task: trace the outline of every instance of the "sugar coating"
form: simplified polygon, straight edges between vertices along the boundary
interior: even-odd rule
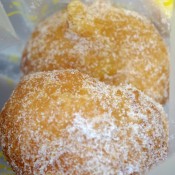
[[[116,175],[142,175],[155,165],[167,157],[168,143],[168,128],[166,115],[162,107],[140,91],[130,85],[116,87],[108,85],[79,72],[75,70],[62,70],[64,71],[42,72],[28,75],[23,78],[5,106],[0,114],[0,141],[4,153],[11,166],[17,175],[31,175],[35,174],[40,175],[58,175],[62,174],[67,175]]]
[[[95,1],[90,5],[86,5],[76,0],[70,3],[66,10],[57,13],[39,24],[33,33],[24,51],[21,65],[22,71],[26,74],[33,72],[53,70],[72,69],[77,69],[84,73],[88,74],[93,77],[112,85],[118,85],[128,83],[133,85],[160,103],[165,103],[168,98],[169,78],[169,58],[166,46],[162,38],[151,22],[144,17],[135,12],[123,9],[117,8],[109,3],[102,1]]]

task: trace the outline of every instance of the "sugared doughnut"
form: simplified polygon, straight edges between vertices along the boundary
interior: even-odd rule
[[[162,38],[153,25],[145,18],[134,12],[117,8],[104,2],[98,1],[88,6],[76,0],[68,5],[67,10],[58,13],[39,24],[28,43],[24,51],[21,65],[22,71],[26,74],[33,72],[61,69],[76,69],[109,84],[116,85],[123,83],[130,83],[150,96],[158,102],[165,103],[168,97],[169,77],[169,60],[167,50]]]
[[[117,87],[108,85],[74,70],[62,70],[64,71],[43,72],[29,75],[24,77],[3,109],[0,115],[0,131],[1,145],[9,163],[17,175],[31,175],[35,174],[40,175],[105,175],[141,175],[167,156],[168,142],[168,132],[167,119],[162,107],[140,91],[130,85]]]

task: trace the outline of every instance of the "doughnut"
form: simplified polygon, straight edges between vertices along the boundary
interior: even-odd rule
[[[55,70],[55,71],[31,73],[23,78],[4,107],[0,115],[0,141],[4,154],[12,168],[17,175],[31,175],[35,174],[40,175],[90,175],[94,174],[99,175],[141,175],[150,170],[150,168],[166,158],[168,150],[168,127],[166,114],[160,104],[154,101],[142,92],[131,85],[111,86],[80,72],[77,70]]]
[[[77,69],[82,72],[109,84],[117,86],[121,84],[131,84],[148,95],[158,102],[164,104],[168,98],[169,78],[169,58],[165,43],[156,29],[147,19],[134,12],[123,9],[117,8],[106,2],[96,1],[90,5],[86,5],[76,0],[70,3],[66,10],[57,13],[40,23],[33,33],[24,50],[21,63],[21,68],[24,74],[40,71],[45,71],[69,69]]]

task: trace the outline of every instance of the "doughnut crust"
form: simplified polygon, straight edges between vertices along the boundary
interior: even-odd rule
[[[62,71],[44,72],[31,74],[23,78],[3,109],[0,115],[0,139],[4,154],[13,169],[17,175],[31,175],[35,174],[40,175],[108,175],[142,175],[154,165],[165,159],[167,155],[168,145],[168,132],[167,119],[162,107],[140,91],[130,85],[118,87],[107,85],[75,70],[64,70]]]
[[[22,58],[21,68],[24,74],[27,74],[32,72],[43,71],[69,69],[77,69],[80,71],[109,84],[116,85],[127,83],[131,84],[151,97],[159,103],[165,103],[168,97],[169,75],[169,59],[165,43],[160,35],[153,25],[145,18],[134,12],[123,9],[117,8],[108,3],[97,1],[90,5],[86,5],[76,0],[68,5],[67,9],[52,16],[39,24],[33,33],[24,51]]]

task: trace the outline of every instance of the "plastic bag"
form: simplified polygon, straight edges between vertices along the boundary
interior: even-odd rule
[[[2,107],[4,103],[8,98],[12,90],[16,84],[19,80],[21,75],[19,70],[20,64],[20,57],[26,42],[32,31],[38,22],[57,11],[66,7],[67,3],[71,1],[69,0],[6,0],[1,0],[0,3],[0,92],[4,92],[0,96],[0,107]],[[171,57],[171,66],[170,89],[170,95],[169,102],[165,108],[167,112],[169,111],[170,138],[170,150],[169,155],[171,156],[175,151],[175,107],[175,95],[174,91],[175,87],[175,70],[173,66],[175,63],[175,50],[173,47],[175,44],[175,13],[172,18],[172,24],[170,19],[172,15],[170,13],[172,6],[172,1],[168,0],[163,2],[165,6],[169,9],[169,14],[164,13],[163,6],[158,6],[158,0],[113,0],[114,5],[126,8],[132,10],[136,11],[141,14],[148,17],[155,25],[161,34],[164,38],[169,48]],[[9,170],[1,154],[0,155],[0,174],[7,173]],[[83,0],[89,3],[91,0]],[[10,174],[13,172],[8,172]]]

